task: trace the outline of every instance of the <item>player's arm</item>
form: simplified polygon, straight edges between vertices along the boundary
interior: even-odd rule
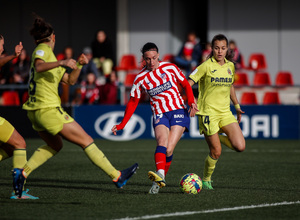
[[[242,111],[238,101],[236,95],[235,91],[234,86],[231,86],[230,91],[230,98],[236,110],[237,115],[237,119],[240,124],[242,113],[244,113],[244,111]]]
[[[7,63],[8,62],[12,60],[20,55],[23,48],[22,42],[19,43],[19,44],[15,46],[15,53],[12,55],[10,55],[0,58],[0,67],[1,67]]]
[[[119,125],[114,125],[112,129],[111,130],[114,134],[115,135],[118,130],[122,130],[126,125],[129,120],[135,111],[135,110],[138,105],[140,98],[130,97],[130,99],[126,107],[123,120],[122,121]]]
[[[193,117],[195,116],[195,113],[199,111],[197,107],[196,100],[195,102],[195,97],[194,97],[192,88],[190,84],[186,78],[185,77],[183,81],[181,81],[181,84],[185,91],[187,96],[188,102],[189,107],[190,105],[189,113],[190,111],[190,116]]]
[[[75,66],[71,67],[73,69],[71,73],[69,74],[64,74],[62,81],[70,85],[74,85],[77,81],[81,71],[83,65],[85,65],[89,62],[87,58],[84,54],[81,54],[79,58],[78,59],[77,63],[75,63]]]

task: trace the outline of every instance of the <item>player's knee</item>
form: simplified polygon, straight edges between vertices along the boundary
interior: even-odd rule
[[[237,152],[243,152],[244,151],[246,146],[245,147],[245,143],[246,142],[242,141],[238,143],[234,146],[234,147]]]

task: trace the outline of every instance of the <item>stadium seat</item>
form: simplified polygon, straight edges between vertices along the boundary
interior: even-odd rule
[[[272,105],[281,104],[278,92],[266,92],[264,95],[263,100],[263,104],[266,105]]]
[[[165,54],[163,57],[162,61],[170,62],[173,63],[174,61],[174,55],[172,54]]]
[[[271,85],[271,81],[270,74],[267,72],[259,72],[255,73],[253,81],[253,85],[256,86],[269,86]]]
[[[251,54],[249,58],[248,69],[255,71],[264,70],[268,69],[267,68],[267,64],[266,59],[264,54],[260,53],[255,53]]]
[[[124,86],[129,87],[131,87],[133,84],[134,80],[137,75],[138,74],[132,73],[128,73],[125,78],[124,85]]]
[[[293,86],[294,84],[293,80],[293,76],[291,72],[285,71],[282,71],[278,72],[278,73],[276,77],[275,84],[275,85],[280,86]]]
[[[115,69],[116,71],[125,70],[123,71],[137,70],[138,68],[136,58],[134,54],[126,54],[124,55],[123,55],[119,64],[119,66],[116,66]]]
[[[20,105],[20,100],[19,95],[17,91],[4,91],[2,95],[2,105],[7,106],[13,106]]]
[[[235,75],[234,87],[235,86],[248,86],[250,85],[249,81],[248,74],[244,72],[237,72]]]
[[[244,92],[242,95],[241,100],[241,104],[244,105],[256,105],[258,104],[257,97],[255,92]]]

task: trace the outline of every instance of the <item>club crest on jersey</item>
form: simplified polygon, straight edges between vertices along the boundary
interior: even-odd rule
[[[162,73],[160,77],[164,80],[166,79],[166,73]]]
[[[232,72],[230,68],[228,68],[228,74],[231,75],[232,75]]]

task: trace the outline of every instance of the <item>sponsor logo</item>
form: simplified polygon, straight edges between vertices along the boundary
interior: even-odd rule
[[[214,71],[210,71],[213,73],[214,73],[218,70],[212,70]]]
[[[169,81],[152,89],[150,89],[149,88],[148,93],[150,96],[154,96],[167,90],[171,88],[172,86],[171,82]]]
[[[175,120],[177,118],[184,118],[184,114],[175,114],[174,116]]]
[[[218,82],[231,83],[232,82],[232,78],[230,77],[226,78],[228,77],[212,77],[211,80],[211,82]]]
[[[106,139],[117,141],[131,140],[136,139],[144,133],[146,128],[146,125],[143,119],[144,118],[139,117],[138,115],[134,114],[132,116],[125,127],[122,131],[118,131],[116,137],[111,131],[111,129],[114,125],[119,124],[122,119],[124,115],[124,111],[116,111],[112,112],[109,112],[98,117],[95,122],[94,127],[97,134]]]

